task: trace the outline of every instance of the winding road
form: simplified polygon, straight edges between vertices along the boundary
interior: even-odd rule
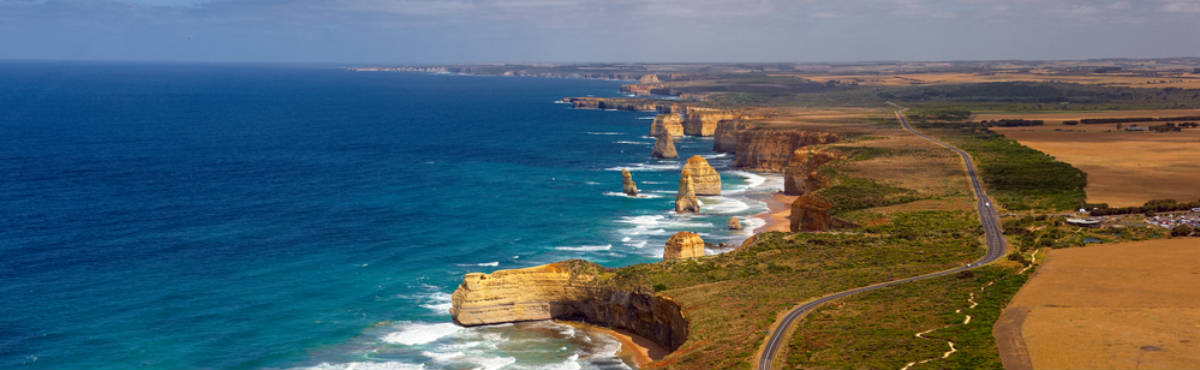
[[[788,312],[773,332],[769,336],[758,363],[758,370],[770,370],[780,348],[786,345],[788,329],[800,318],[822,304],[855,294],[901,284],[953,274],[963,271],[974,269],[997,260],[1004,256],[1005,242],[999,222],[991,201],[984,192],[977,177],[975,168],[969,154],[958,148],[914,130],[907,121],[901,109],[894,112],[904,129],[911,133],[959,154],[965,164],[972,187],[977,199],[977,210],[986,235],[987,252],[983,258],[964,266],[923,275],[856,288],[821,297],[806,303]]]

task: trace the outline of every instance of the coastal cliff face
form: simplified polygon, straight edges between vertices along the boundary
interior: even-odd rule
[[[450,312],[455,323],[465,326],[470,326],[552,319],[585,322],[610,328],[629,331],[651,340],[671,351],[676,349],[687,339],[688,325],[680,306],[670,298],[645,288],[620,288],[604,280],[602,276],[608,269],[579,259],[514,270],[500,270],[490,274],[468,273],[453,294]]]
[[[679,137],[684,136],[683,118],[678,114],[670,113],[668,114],[660,114],[655,117],[650,127],[649,136],[656,137],[663,133],[667,133],[675,137]]]
[[[750,128],[751,124],[745,121],[736,119],[734,120],[722,120],[717,123],[713,133],[714,139],[714,144],[713,151],[721,153],[735,153],[737,148],[738,138],[738,134],[742,131]]]
[[[705,256],[705,243],[698,234],[690,232],[677,232],[666,242],[663,257],[664,261],[687,258],[700,257]]]
[[[733,119],[737,117],[737,113],[708,108],[697,108],[689,107],[687,110],[686,119],[683,124],[683,130],[685,135],[692,136],[713,136],[720,121]]]
[[[798,198],[792,203],[790,211],[790,228],[792,232],[803,232],[826,231],[833,227],[833,219],[829,212],[834,205],[832,202],[814,193],[808,193]]]
[[[664,133],[657,136],[656,140],[652,149],[651,156],[655,158],[662,158],[667,159],[674,158],[678,158],[677,150],[676,150],[672,136]]]
[[[743,130],[737,133],[737,146],[734,164],[736,167],[759,171],[780,172],[796,150],[805,146],[832,143],[838,141],[838,136],[834,134],[825,132],[818,132],[796,129],[753,129],[751,130]]]
[[[572,104],[572,108],[583,109],[611,109],[629,111],[671,113],[678,113],[684,111],[684,106],[678,103],[641,99],[619,98],[579,97],[568,97],[561,100],[563,102]]]
[[[675,205],[675,209],[676,213],[700,213],[700,205],[698,200],[695,195],[694,184],[693,186],[692,175],[688,169],[681,170],[681,177]]]
[[[721,194],[721,179],[719,173],[702,157],[697,155],[691,157],[687,160],[683,170],[690,173],[695,195],[704,196],[716,196]]]
[[[826,181],[819,174],[817,170],[826,163],[839,159],[839,154],[831,149],[804,147],[795,151],[784,170],[785,187],[783,192],[787,195],[800,195],[823,188]]]

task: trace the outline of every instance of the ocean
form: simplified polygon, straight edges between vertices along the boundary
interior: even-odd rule
[[[611,267],[660,261],[665,240],[676,231],[696,231],[708,242],[739,242],[750,233],[726,231],[726,219],[739,215],[750,229],[762,223],[747,216],[767,211],[763,196],[782,187],[780,177],[731,170],[732,155],[711,153],[712,138],[679,139],[680,160],[651,160],[650,113],[576,110],[555,101],[564,96],[619,96],[619,81],[495,77],[352,71],[327,66],[111,63],[0,62],[0,323],[0,369],[318,368],[323,369],[614,369],[630,367],[615,356],[619,343],[606,336],[548,322],[468,328],[456,327],[449,318],[450,295],[466,273],[526,267],[578,257]],[[678,217],[671,212],[683,158],[702,154],[723,175],[724,197],[701,197],[706,215]],[[629,168],[645,197],[622,195],[620,168]]]

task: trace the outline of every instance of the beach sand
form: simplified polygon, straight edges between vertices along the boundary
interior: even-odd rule
[[[618,353],[618,356],[628,363],[636,365],[636,368],[644,368],[649,367],[652,362],[660,360],[670,353],[664,348],[647,338],[626,331],[607,328],[580,322],[566,321],[561,321],[555,320],[556,322],[590,332],[595,333],[602,333],[610,336],[618,340],[621,344],[621,348]]]
[[[753,231],[757,234],[772,231],[790,232],[790,226],[789,218],[791,205],[799,196],[785,195],[781,192],[777,192],[767,199],[768,209],[767,213],[760,214],[753,216],[767,221],[765,225]]]

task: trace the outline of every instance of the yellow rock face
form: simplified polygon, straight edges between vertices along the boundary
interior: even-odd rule
[[[833,227],[833,219],[828,211],[835,206],[832,202],[814,193],[808,193],[798,198],[792,203],[790,212],[790,228],[792,232],[813,231],[826,231]]]
[[[638,190],[630,172],[626,169],[622,169],[623,185],[623,191],[626,195],[633,196],[637,196]]]
[[[664,261],[687,258],[700,257],[705,255],[704,242],[698,234],[690,232],[678,232],[671,237],[666,243],[663,258]]]
[[[784,169],[785,186],[784,193],[788,195],[800,195],[821,189],[824,185],[824,179],[816,172],[821,166],[832,161],[839,159],[838,153],[829,149],[816,149],[812,147],[803,147],[795,151]]]
[[[651,125],[649,133],[649,136],[656,137],[663,133],[668,133],[674,137],[679,137],[684,135],[683,118],[678,114],[670,113],[672,114],[660,114],[656,116]]]
[[[805,146],[832,143],[838,141],[838,136],[834,133],[809,131],[798,129],[753,129],[741,131],[737,134],[737,141],[736,155],[734,164],[736,167],[762,171],[780,172],[796,150]]]
[[[716,196],[721,194],[721,179],[719,174],[702,156],[692,156],[687,160],[683,169],[687,171],[691,174],[695,195],[706,196]]]
[[[683,126],[683,131],[685,135],[694,136],[713,136],[716,130],[718,122],[722,120],[728,120],[737,118],[737,114],[733,112],[706,108],[689,108]]]
[[[490,274],[470,273],[465,275],[463,281],[453,294],[451,314],[456,324],[468,326],[555,319],[585,322],[614,329],[630,331],[655,342],[669,350],[677,349],[687,338],[688,325],[680,306],[668,296],[656,294],[649,288],[619,288],[601,283],[597,277],[608,269],[579,259],[521,269],[496,271]]]
[[[683,169],[681,173],[681,178],[679,184],[679,189],[677,193],[675,213],[700,213],[700,204],[696,197],[693,183],[691,173],[688,169]]]
[[[678,158],[678,154],[674,144],[672,136],[667,134],[658,135],[652,150],[651,156],[655,158],[663,158],[665,159]]]
[[[741,230],[744,228],[743,227],[740,221],[737,217],[731,217],[728,222],[728,228],[731,230]]]

